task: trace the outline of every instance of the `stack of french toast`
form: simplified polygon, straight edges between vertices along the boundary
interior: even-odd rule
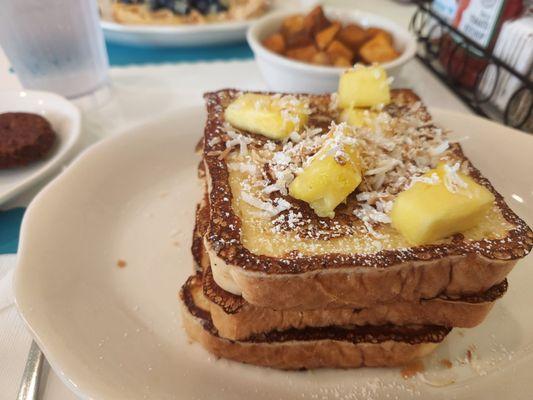
[[[409,89],[390,89],[390,80],[382,68],[357,66],[341,75],[338,93],[324,95],[255,93],[226,90],[206,94],[207,121],[199,149],[203,157],[198,170],[206,191],[197,208],[192,249],[196,269],[180,291],[184,325],[189,337],[217,356],[252,364],[284,369],[304,369],[326,367],[397,366],[426,355],[442,342],[453,327],[473,327],[481,323],[507,288],[506,277],[518,260],[527,255],[533,244],[533,232],[506,204],[501,196],[464,155],[460,145],[450,140],[443,128],[436,126],[419,97]]]

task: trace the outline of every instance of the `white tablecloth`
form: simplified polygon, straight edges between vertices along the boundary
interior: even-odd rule
[[[119,68],[111,69],[111,99],[100,109],[84,112],[83,131],[83,147],[146,119],[157,118],[157,115],[185,104],[202,103],[202,92],[226,87],[237,87],[243,89],[264,89],[264,83],[253,60],[243,62],[226,62]],[[31,341],[30,337],[15,309],[11,289],[11,278],[16,262],[16,255],[0,255],[0,400],[15,399]],[[467,108],[420,64],[416,61],[412,61],[395,80],[394,85],[398,87],[408,87],[414,89],[430,107],[440,107],[469,113]],[[43,399],[63,400],[75,398],[52,371],[46,378],[44,388]],[[36,192],[45,184],[42,183],[2,207],[27,205]],[[143,99],[143,94],[150,90],[159,94],[160,102],[147,104]],[[16,88],[18,84],[12,76],[5,79],[0,78],[3,88]],[[0,70],[2,70],[2,59],[0,55]]]

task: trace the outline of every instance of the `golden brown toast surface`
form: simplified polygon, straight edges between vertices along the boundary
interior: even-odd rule
[[[376,193],[375,186],[388,194],[378,199],[382,204],[393,201],[395,195],[409,184],[409,180],[423,169],[413,167],[414,175],[405,175],[408,168],[403,168],[399,176],[394,168],[386,173],[369,177],[348,199],[346,205],[338,207],[334,219],[317,217],[306,203],[296,200],[280,191],[269,192],[279,181],[274,177],[279,171],[279,159],[290,153],[290,163],[297,164],[315,151],[312,145],[321,135],[325,135],[330,122],[338,117],[330,96],[299,95],[310,103],[309,127],[294,144],[274,142],[261,136],[237,130],[227,125],[224,120],[224,109],[239,93],[233,89],[206,94],[208,117],[204,136],[203,155],[208,179],[211,220],[207,238],[210,247],[227,265],[268,274],[292,274],[319,270],[352,267],[388,267],[408,262],[426,262],[454,256],[477,256],[492,260],[510,261],[523,257],[532,249],[533,234],[524,222],[510,210],[503,199],[477,169],[470,164],[458,144],[451,144],[432,161],[425,161],[425,168],[440,159],[461,163],[462,170],[495,194],[496,202],[479,225],[468,231],[426,246],[411,247],[390,224],[365,222],[361,216],[362,203],[369,204],[369,200],[361,200],[362,193]],[[398,90],[392,92],[393,102],[383,110],[393,135],[410,130],[409,140],[417,138],[419,157],[410,161],[411,150],[406,150],[404,164],[419,162],[427,149],[444,148],[443,143],[446,139],[441,130],[432,124],[431,118],[417,96],[409,90]],[[307,140],[306,146],[297,146]]]

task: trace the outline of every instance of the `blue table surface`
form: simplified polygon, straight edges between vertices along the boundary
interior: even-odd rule
[[[245,43],[230,44],[223,46],[213,46],[186,48],[163,48],[159,49],[138,47],[133,47],[107,43],[109,59],[111,66],[121,66],[133,64],[173,63],[184,62],[207,61],[235,59],[241,59],[252,58],[253,54],[249,46]]]
[[[110,66],[168,63],[191,62],[237,59],[245,59],[254,57],[252,51],[246,43],[239,43],[222,46],[192,47],[194,48],[149,48],[125,46],[116,44],[106,43],[108,51]],[[25,209],[23,208],[15,208],[7,210],[0,211],[0,254],[5,254],[16,253],[18,246],[20,227]]]

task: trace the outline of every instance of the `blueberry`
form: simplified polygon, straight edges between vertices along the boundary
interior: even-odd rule
[[[161,9],[168,9],[175,13],[183,15],[188,14],[191,10],[191,0],[148,0],[148,2],[150,9],[155,11]]]
[[[151,10],[155,11],[161,9],[168,9],[177,14],[184,15],[189,14],[193,8],[202,14],[206,15],[228,10],[228,0],[146,0]],[[142,0],[118,0],[129,3],[133,3],[142,2]]]
[[[144,0],[118,0],[119,3],[128,4],[140,4],[144,3]]]
[[[168,1],[164,0],[148,0],[147,2],[151,10],[158,10],[163,8],[167,8],[167,5]]]
[[[174,7],[173,11],[178,14],[183,15],[189,14],[191,10],[191,0],[174,0]]]
[[[200,12],[200,13],[205,15],[209,14],[216,13],[227,10],[227,6],[225,1],[219,0],[192,0],[192,6]]]

